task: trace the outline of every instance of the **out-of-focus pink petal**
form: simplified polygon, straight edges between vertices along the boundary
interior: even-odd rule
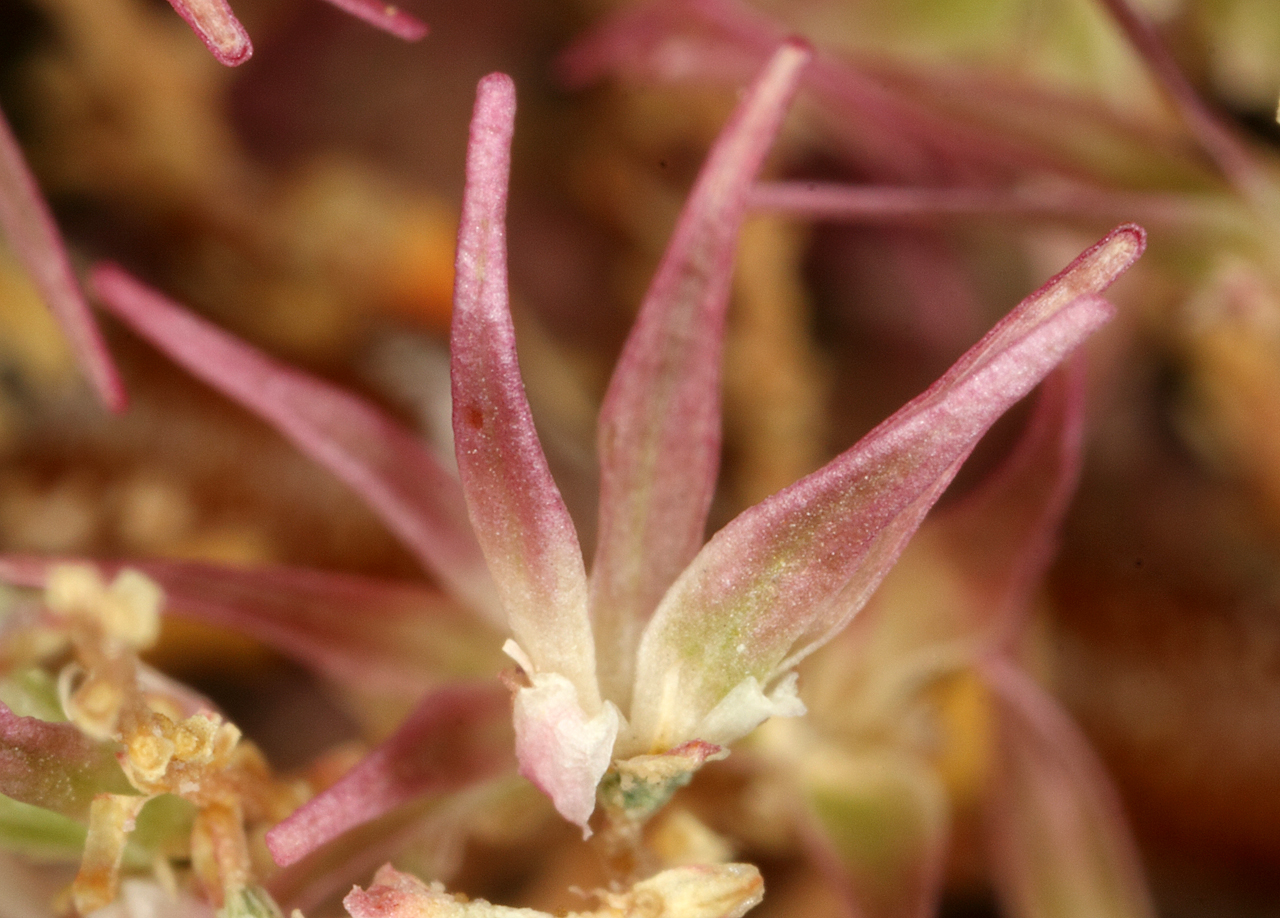
[[[824,468],[740,515],[715,536],[664,598],[641,643],[631,722],[636,737],[656,750],[690,739],[700,719],[748,677],[765,686],[845,626],[886,574],[910,537],[988,427],[1111,316],[1112,307],[1097,296],[1140,255],[1146,236],[1138,227],[1124,226],[1112,232],[1004,318],[929,389]]]
[[[889,185],[856,185],[806,181],[781,181],[756,184],[747,201],[752,209],[798,214],[810,219],[869,224],[930,223],[939,219],[994,219],[1107,221],[1126,218],[1178,226],[1221,226],[1231,218],[1220,209],[1220,200],[1206,195],[1175,193],[1139,193],[1105,190],[1089,185],[1065,182],[1031,188],[953,187],[912,187]]]
[[[358,18],[376,27],[407,41],[416,41],[426,36],[428,32],[428,26],[420,20],[397,6],[384,0],[327,0],[333,5]]]
[[[127,400],[123,385],[76,279],[62,238],[4,116],[0,111],[0,230],[33,281],[38,292],[61,326],[81,367],[103,403],[112,411],[123,411]]]
[[[156,561],[107,562],[27,556],[0,556],[0,581],[22,586],[43,587],[48,570],[61,563],[92,564],[108,579],[125,567],[143,572],[163,589],[167,613],[234,630],[252,637],[328,677],[370,691],[414,698],[444,678],[474,676],[495,671],[499,663],[493,634],[435,590],[408,582],[386,581],[308,569],[279,567],[241,568],[194,562]]]
[[[19,717],[0,702],[0,793],[20,802],[54,811],[77,820],[87,820],[90,805],[96,793],[132,794],[133,790],[115,760],[114,751],[110,746],[94,742],[71,723],[51,723],[31,717]]]
[[[512,742],[507,691],[495,683],[451,685],[428,694],[398,730],[333,786],[321,793],[267,833],[266,842],[277,865],[290,865],[337,836],[425,795],[461,790],[513,768]]]
[[[224,0],[169,0],[172,6],[201,38],[217,60],[224,65],[235,66],[246,62],[253,55],[253,48],[247,32]]]
[[[735,253],[748,190],[780,126],[810,52],[792,42],[780,49],[744,98],[714,146],[688,200],[629,337],[603,403],[598,442],[601,471],[601,497],[597,547],[591,578],[591,609],[598,653],[612,665],[600,675],[605,694],[626,706],[633,676],[632,662],[641,630],[669,585],[700,549],[719,467],[721,352]]]
[[[868,750],[866,754],[823,756],[804,772],[803,789],[812,819],[817,823],[804,840],[823,872],[836,868],[836,886],[850,899],[854,913],[865,918],[926,918],[935,914],[942,886],[950,828],[949,806],[946,791],[933,768],[912,755],[892,750]]]
[[[822,97],[829,127],[881,176],[918,180],[963,172],[991,176],[991,167],[1011,164],[1053,166],[1053,159],[1033,144],[997,134],[930,109],[873,74],[832,55],[818,53],[806,75],[806,85]],[[560,62],[563,79],[578,85],[608,72],[624,71],[643,80],[678,81],[703,80],[734,81],[756,68],[788,34],[782,25],[739,0],[658,0],[624,6],[576,43]]]
[[[1263,165],[1229,124],[1206,104],[1169,51],[1153,26],[1128,0],[1101,0],[1101,5],[1107,9],[1178,110],[1190,131],[1227,177],[1243,195],[1265,205],[1276,206],[1275,182]]]
[[[99,265],[91,273],[92,290],[109,310],[194,375],[269,422],[305,453],[355,489],[423,564],[474,610],[496,621],[500,616],[484,560],[467,521],[465,505],[457,479],[405,429],[373,407],[337,387],[279,363],[197,317],[112,265]]]
[[[538,440],[519,370],[507,292],[505,217],[516,101],[511,78],[495,73],[480,81],[471,128],[457,252],[455,299],[451,334],[453,421],[458,468],[473,526],[496,583],[513,635],[536,672],[563,674],[577,690],[578,702],[587,716],[594,716],[602,707],[595,671],[595,653],[587,611],[587,579],[577,535]]]
[[[1086,914],[1103,918],[1153,918],[1154,912],[1139,859],[1115,791],[1081,731],[1042,688],[1006,660],[992,656],[980,669],[994,695],[999,730],[998,757],[990,796],[993,852],[997,870],[998,890],[1007,914],[1018,918],[1067,918]]]

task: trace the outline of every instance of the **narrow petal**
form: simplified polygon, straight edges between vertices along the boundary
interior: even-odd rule
[[[642,641],[632,711],[634,734],[655,750],[688,740],[695,725],[743,680],[752,677],[765,686],[845,626],[886,574],[905,544],[988,427],[1111,316],[1112,308],[1097,296],[1140,255],[1146,238],[1138,227],[1126,226],[1112,232],[1002,320],[934,385],[821,470],[740,515],[712,539],[663,600]]]
[[[515,105],[514,85],[506,75],[493,74],[480,82],[471,129],[457,256],[455,299],[451,338],[455,445],[459,470],[473,526],[494,577],[513,635],[537,673],[559,673],[573,684],[583,711],[593,717],[602,704],[595,676],[595,654],[587,612],[586,574],[577,535],[560,493],[551,476],[535,429],[520,374],[507,296],[505,216]]]
[[[689,198],[627,342],[605,398],[599,428],[601,495],[598,541],[591,581],[591,607],[599,654],[613,663],[601,676],[608,696],[627,706],[636,642],[662,595],[701,547],[718,471],[721,436],[721,350],[735,254],[749,188],[779,128],[809,55],[806,48],[790,42],[779,50],[739,106],[716,143]]]
[[[220,63],[230,66],[242,64],[252,56],[253,49],[249,36],[225,0],[169,0],[172,6],[188,23]]]
[[[1027,429],[1007,461],[994,471],[981,488],[936,520],[933,536],[945,546],[956,568],[963,570],[970,585],[969,608],[955,611],[952,618],[999,644],[1019,633],[1036,587],[1056,554],[1059,529],[1077,485],[1083,460],[1085,364],[1077,354],[1046,379]]]
[[[334,785],[320,794],[266,834],[266,842],[276,863],[286,867],[345,832],[379,817],[424,795],[456,791],[477,784],[513,767],[510,755],[512,744],[506,691],[496,684],[458,684],[437,690],[424,698],[402,727]]]
[[[112,411],[122,411],[126,404],[126,394],[116,369],[75,277],[63,240],[4,116],[0,112],[0,231],[32,279],[39,294],[59,322],[83,371],[103,403]]]
[[[1082,460],[1085,368],[1079,353],[1044,380],[1027,427],[1009,457],[961,501],[927,519],[855,623],[840,640],[842,653],[885,659],[954,657],[955,653],[1007,646],[1021,631],[1036,588],[1056,552],[1059,527],[1076,486]]]
[[[26,804],[50,810],[77,820],[86,820],[94,795],[101,793],[129,794],[134,792],[116,762],[112,745],[95,743],[71,723],[51,723],[31,717],[19,717],[0,702],[0,794]]]
[[[993,852],[998,872],[998,891],[1008,914],[1017,918],[1065,918],[1084,914],[1106,918],[1152,918],[1154,913],[1135,845],[1129,834],[1118,796],[1080,730],[1042,688],[1006,661],[994,657],[981,669],[995,697],[1000,736],[992,797]]]
[[[473,676],[496,671],[499,658],[492,649],[494,635],[438,592],[417,584],[373,579],[302,568],[270,567],[249,569],[194,562],[154,561],[107,562],[11,555],[0,557],[0,581],[19,586],[43,588],[49,569],[62,564],[91,564],[109,581],[123,566],[140,571],[163,588],[166,613],[237,631],[263,643],[326,676],[363,690],[414,698],[443,678]]]
[[[466,510],[457,479],[404,428],[368,404],[334,386],[276,362],[178,306],[113,265],[100,265],[92,271],[92,288],[105,307],[191,373],[267,421],[305,453],[354,489],[423,564],[476,611],[495,619],[498,607],[484,562],[466,519]]]
[[[360,19],[376,27],[407,41],[418,41],[427,35],[428,29],[426,24],[397,6],[384,0],[327,0],[331,4]]]

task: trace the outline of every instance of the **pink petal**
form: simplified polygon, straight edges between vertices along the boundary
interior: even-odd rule
[[[934,553],[944,553],[946,569],[957,571],[961,580],[955,593],[949,593],[950,608],[908,609],[889,592],[900,588],[917,602],[918,590],[898,576],[910,576],[902,566],[893,569],[873,601],[888,628],[892,617],[910,616],[911,623],[902,628],[919,642],[943,643],[968,639],[1003,648],[1021,632],[1035,590],[1056,553],[1059,528],[1076,486],[1082,461],[1084,422],[1084,362],[1078,354],[1044,380],[1032,417],[1013,453],[965,500],[928,519],[907,552],[927,544]]]
[[[686,741],[702,717],[744,680],[753,677],[764,687],[843,628],[886,574],[908,540],[988,427],[1111,316],[1111,306],[1096,296],[1140,255],[1146,235],[1136,226],[1118,228],[1018,306],[930,388],[824,468],[740,515],[715,536],[664,598],[641,643],[631,722],[636,735],[656,749]]]
[[[105,307],[190,372],[267,421],[304,452],[354,489],[424,564],[477,612],[496,617],[496,603],[484,562],[466,519],[466,509],[457,480],[407,431],[372,406],[334,386],[276,362],[178,306],[113,265],[100,265],[92,271],[91,285]]]
[[[781,181],[756,184],[749,195],[749,205],[753,210],[776,211],[800,215],[812,219],[861,224],[925,223],[947,218],[970,220],[985,217],[1007,221],[1010,217],[1028,220],[1111,220],[1139,216],[1146,222],[1179,225],[1211,223],[1219,218],[1212,210],[1213,203],[1202,195],[1171,193],[1126,193],[1078,183],[1064,183],[1032,188],[952,187],[911,187],[891,185],[853,185],[807,181]]]
[[[6,120],[0,112],[0,230],[33,281],[41,297],[57,318],[81,367],[103,403],[112,411],[123,411],[127,398],[116,369],[76,279],[62,238]]]
[[[423,586],[299,568],[271,567],[250,569],[192,562],[158,561],[105,562],[25,556],[0,556],[0,582],[42,588],[49,568],[62,563],[93,564],[109,579],[123,567],[139,570],[157,582],[165,593],[165,613],[235,630],[265,644],[331,678],[366,690],[413,698],[444,678],[477,675],[497,670],[494,636],[439,593]]]
[[[169,0],[172,6],[188,23],[220,63],[230,66],[242,64],[252,56],[253,48],[247,32],[224,0]]]
[[[334,6],[376,27],[407,41],[416,41],[426,36],[428,29],[426,24],[397,6],[384,0],[327,0]]]
[[[1129,834],[1119,798],[1083,734],[1046,691],[1006,661],[992,657],[981,669],[994,694],[999,727],[998,764],[992,789],[992,835],[1000,895],[1007,913],[1018,918],[1065,918],[1084,914],[1109,918],[1151,918],[1155,915],[1135,846]]]
[[[521,774],[552,800],[558,812],[567,820],[582,828],[586,839],[591,834],[587,822],[595,809],[597,787],[612,761],[612,753],[620,722],[619,710],[611,703],[604,704],[594,716],[588,716],[580,706],[576,689],[565,677],[555,673],[536,673],[531,676],[532,685],[516,690],[513,707],[516,752]]]
[[[866,69],[829,54],[818,53],[806,74],[806,85],[824,100],[819,115],[826,115],[829,129],[856,151],[860,160],[882,175],[918,179],[966,170],[989,176],[993,165],[1054,165],[1041,148],[934,111]],[[735,81],[758,66],[788,34],[782,25],[739,0],[660,0],[623,6],[569,50],[560,63],[563,77],[573,85],[598,78],[604,73],[622,71],[646,81]]]
[[[266,842],[277,865],[290,865],[339,835],[425,795],[461,790],[512,768],[512,740],[506,690],[495,684],[458,684],[437,690],[424,698],[400,728],[338,782],[306,804],[266,834]]]
[[[51,723],[31,717],[20,717],[0,702],[0,793],[24,803],[52,810],[77,820],[86,820],[93,797],[99,793],[129,794],[134,793],[115,760],[114,751],[109,745],[95,743],[71,723]]]
[[[457,253],[455,300],[451,337],[455,445],[460,476],[474,528],[495,581],[514,637],[537,672],[562,674],[577,688],[579,706],[590,717],[602,706],[595,674],[595,654],[587,612],[586,574],[576,532],[539,444],[520,374],[507,296],[505,220],[511,142],[515,112],[515,89],[509,77],[496,73],[480,81],[472,123]]]
[[[776,135],[810,53],[793,42],[780,48],[738,107],[713,148],[692,191],[624,349],[603,404],[598,441],[601,470],[599,533],[591,583],[591,607],[599,654],[614,663],[601,675],[607,695],[625,705],[633,676],[632,663],[640,632],[668,586],[700,549],[719,467],[721,351],[737,241],[750,185]]]

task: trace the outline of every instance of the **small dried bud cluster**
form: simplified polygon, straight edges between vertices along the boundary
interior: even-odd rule
[[[189,847],[193,869],[211,901],[219,905],[246,889],[255,877],[245,827],[278,821],[301,802],[299,790],[277,782],[257,748],[240,741],[242,734],[207,702],[188,692],[180,692],[146,668],[137,655],[158,640],[163,593],[154,582],[137,571],[122,571],[108,584],[92,567],[66,564],[50,571],[44,599],[47,614],[35,623],[51,639],[27,643],[44,651],[43,658],[25,662],[62,663],[58,678],[59,698],[66,716],[82,733],[99,742],[119,744],[116,758],[134,794],[99,793],[92,802],[84,856],[71,893],[76,909],[84,915],[115,900],[126,843],[145,804],[162,794],[176,795],[196,808]]]

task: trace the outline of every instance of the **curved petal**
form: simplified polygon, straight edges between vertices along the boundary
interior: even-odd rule
[[[599,532],[591,579],[591,612],[599,654],[613,664],[600,674],[607,695],[626,707],[638,637],[665,590],[700,549],[719,467],[721,355],[734,258],[750,186],[780,126],[810,53],[802,45],[788,42],[775,55],[740,104],[709,155],[643,303],[611,381],[601,412],[598,444],[601,472]]]
[[[887,573],[905,544],[990,425],[1111,316],[1112,308],[1097,296],[1141,254],[1146,235],[1135,226],[1117,228],[1009,314],[934,385],[821,470],[740,515],[712,539],[664,599],[642,640],[632,711],[634,736],[651,751],[685,742],[701,717],[749,676],[766,685],[844,627]]]
[[[77,820],[86,820],[94,796],[98,794],[134,794],[133,789],[116,762],[113,745],[94,742],[72,724],[48,722],[31,717],[19,717],[0,702],[0,793],[20,802],[50,810]]]
[[[98,265],[90,276],[93,290],[106,308],[192,374],[267,421],[304,452],[354,489],[424,565],[476,611],[495,619],[498,607],[483,559],[467,521],[466,510],[457,480],[413,435],[375,408],[339,388],[277,362],[199,318],[113,265]]]
[[[537,673],[558,673],[572,682],[584,713],[593,717],[602,706],[596,679],[595,654],[587,612],[587,581],[577,535],[538,440],[520,374],[507,296],[505,218],[516,95],[510,77],[494,73],[480,82],[472,123],[458,245],[455,298],[451,338],[455,446],[459,471],[471,520],[496,584],[513,635]]]
[[[70,342],[74,354],[102,402],[112,411],[122,411],[126,404],[126,393],[87,303],[82,294],[57,226],[43,198],[4,116],[0,112],[0,230],[32,279],[41,297],[54,314]]]
[[[998,891],[1008,913],[1017,918],[1066,918],[1084,914],[1108,918],[1152,918],[1155,913],[1117,794],[1081,731],[1040,686],[1003,659],[992,658],[979,667],[995,697],[1000,737],[991,808],[994,853],[998,874]]]
[[[277,864],[284,866],[294,863],[337,836],[427,794],[459,790],[485,780],[513,766],[510,756],[512,742],[505,690],[493,683],[452,685],[427,695],[396,732],[332,786],[266,833],[266,843]]]

